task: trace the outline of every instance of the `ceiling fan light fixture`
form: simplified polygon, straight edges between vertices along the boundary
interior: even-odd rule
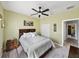
[[[41,8],[43,7],[39,6],[39,10],[37,10],[33,8],[31,9],[34,10],[36,12],[37,12],[39,19],[41,16],[42,15],[48,16],[50,15],[43,13],[49,11],[49,9],[41,10]],[[33,14],[31,15],[35,15],[37,14]]]
[[[41,9],[40,5],[39,8],[40,9]]]

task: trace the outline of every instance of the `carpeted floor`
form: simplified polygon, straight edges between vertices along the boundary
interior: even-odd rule
[[[69,51],[69,47],[68,46],[58,47],[57,48],[57,44],[55,48],[52,48],[52,50],[48,52],[48,54],[43,58],[68,58]],[[17,51],[17,50],[15,49],[11,51],[7,52],[4,52],[2,58],[27,58],[27,54],[26,54],[21,47],[17,49],[19,50],[18,51],[22,51],[21,52],[18,56]],[[21,49],[22,49],[22,50],[21,50]]]
[[[55,44],[55,48],[52,48],[52,50],[48,52],[49,53],[45,55],[44,58],[67,58],[72,56],[72,53],[70,56],[71,51],[70,53],[71,49],[70,48],[71,44],[73,46],[78,46],[78,44],[76,42],[78,41],[74,40],[68,39],[64,41],[64,46],[62,47],[58,46],[60,45]],[[2,58],[27,58],[27,55],[23,50],[21,46],[16,49],[18,50],[15,49],[8,52],[4,52],[2,56]],[[16,53],[19,51],[21,53]],[[72,57],[77,57],[75,55]]]

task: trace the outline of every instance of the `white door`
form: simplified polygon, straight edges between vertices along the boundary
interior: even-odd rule
[[[42,24],[41,27],[41,33],[43,36],[50,37],[50,24]]]

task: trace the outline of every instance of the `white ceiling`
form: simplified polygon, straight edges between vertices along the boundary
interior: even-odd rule
[[[79,6],[79,2],[78,1],[74,2],[76,1],[2,1],[1,3],[4,9],[16,12],[30,16],[32,14],[36,12],[31,9],[34,8],[38,10],[38,7],[41,6],[42,6],[42,10],[49,8],[51,10],[47,12],[48,14],[53,15],[55,13],[59,12],[63,10],[68,10],[66,8],[73,5],[76,7],[77,6]]]

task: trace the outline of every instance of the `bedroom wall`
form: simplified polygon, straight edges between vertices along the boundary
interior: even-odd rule
[[[0,22],[0,58],[2,56],[2,52],[3,42],[3,28],[1,28],[1,20]],[[3,9],[0,3],[0,13],[2,16],[3,18]],[[3,19],[2,18],[2,20],[3,20]]]
[[[40,24],[39,19],[29,17],[21,14],[9,11],[5,10],[4,9],[5,22],[5,30],[4,34],[5,32],[4,38],[5,36],[5,43],[6,41],[6,40],[14,38],[19,38],[19,29],[33,28],[35,28],[37,30],[35,31],[39,33],[40,32],[39,27],[40,29]],[[29,26],[31,27],[27,26],[24,26],[23,23],[24,20],[28,21],[29,20],[34,22],[34,26]]]
[[[46,23],[51,25],[50,30],[51,28],[50,34],[50,38],[55,41],[59,43],[61,46],[62,42],[62,20],[72,19],[77,18],[79,18],[79,7],[74,7],[76,8],[73,8],[69,10],[67,10],[61,13],[50,16],[45,18],[41,20],[40,19],[40,24],[46,24]],[[57,23],[55,24],[57,24],[57,32],[54,32],[53,29],[53,24]]]

